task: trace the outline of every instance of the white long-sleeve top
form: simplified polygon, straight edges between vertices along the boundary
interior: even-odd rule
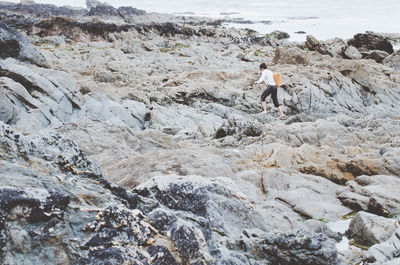
[[[265,81],[266,85],[276,86],[276,84],[273,77],[273,72],[267,69],[264,69],[260,78],[257,82],[258,83],[263,83],[261,82]]]

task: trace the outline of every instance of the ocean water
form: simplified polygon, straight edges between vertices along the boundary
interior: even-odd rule
[[[323,40],[338,37],[346,39],[351,37],[355,34],[370,31],[392,33],[400,33],[400,0],[383,0],[379,1],[373,0],[201,0],[189,0],[185,1],[179,0],[102,0],[116,7],[123,6],[130,6],[150,12],[154,12],[187,15],[207,16],[217,18],[240,18],[253,21],[255,24],[230,24],[226,26],[254,29],[262,34],[277,30],[288,32],[292,40],[299,41],[304,41],[307,34],[312,35],[318,39]],[[36,0],[36,3],[43,3],[59,5],[68,5],[78,7],[86,7],[86,0]],[[10,0],[15,3],[20,0]],[[306,34],[295,33],[302,31]]]

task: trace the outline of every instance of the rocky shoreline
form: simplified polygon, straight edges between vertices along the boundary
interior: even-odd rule
[[[335,39],[322,42],[309,35],[305,43],[289,42],[285,33],[277,32],[262,36],[251,30],[226,28],[223,21],[149,13],[130,7],[116,8],[88,0],[88,10],[37,4],[24,5],[0,2],[0,264],[7,264],[258,264],[399,264],[400,235],[400,51],[392,48],[399,35],[368,32],[358,34],[349,40]],[[259,98],[264,88],[253,84],[259,75],[258,66],[263,62],[282,75],[284,83],[277,94],[288,120],[276,120],[278,114],[269,100],[267,114],[261,114]],[[352,219],[346,233],[335,231],[331,227],[347,219]],[[337,247],[344,236],[351,244],[343,249]]]

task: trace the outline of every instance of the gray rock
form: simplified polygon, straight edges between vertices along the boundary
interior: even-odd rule
[[[142,16],[146,15],[146,11],[137,9],[132,7],[129,7],[123,6],[118,8],[118,12],[121,17],[128,23],[133,23],[137,17],[138,16]]]
[[[1,68],[1,117],[16,129],[28,134],[39,129],[41,134],[25,146],[26,136],[20,145],[8,133],[0,142],[1,189],[11,189],[10,196],[23,203],[0,212],[7,215],[6,250],[10,264],[42,264],[44,255],[52,264],[103,264],[107,263],[170,264],[306,264],[309,258],[315,264],[347,264],[360,262],[362,253],[352,248],[337,258],[335,244],[339,236],[328,229],[324,222],[336,221],[352,210],[363,210],[385,216],[398,216],[398,177],[400,173],[399,73],[394,69],[370,60],[344,60],[340,52],[349,45],[342,40],[316,41],[312,52],[305,45],[256,36],[253,31],[223,28],[219,21],[157,14],[137,14],[135,9],[97,8],[91,13],[96,16],[93,20],[80,11],[73,15],[56,7],[11,5],[0,17],[23,29],[30,29],[29,36],[57,71],[50,71],[14,61]],[[278,91],[278,98],[289,119],[285,121],[276,120],[278,113],[268,97],[268,113],[262,115],[259,100],[264,87],[251,85],[259,77],[258,66],[262,60],[272,71],[281,73],[285,84]],[[105,179],[72,162],[84,155],[101,166]],[[28,213],[37,204],[52,219],[30,224]],[[38,238],[28,231],[47,232],[46,227],[54,229],[50,247],[46,236]],[[68,205],[52,201],[49,190],[55,189],[57,198],[70,197]],[[108,181],[129,188],[141,187],[139,195],[111,185]],[[46,205],[61,209],[50,212]],[[38,22],[55,14],[66,14]],[[198,208],[206,209],[204,215]]]
[[[333,240],[329,239],[321,234],[314,234],[301,231],[281,233],[280,232],[262,233],[248,233],[246,231],[239,241],[229,243],[229,246],[234,249],[240,249],[245,252],[252,253],[256,256],[256,260],[263,262],[267,261],[267,264],[304,264],[308,263],[313,264],[337,264],[337,252]],[[236,264],[250,264],[252,263],[242,261],[242,263],[233,263]],[[291,248],[291,246],[295,246],[299,247],[298,251]],[[228,261],[233,262],[231,257]]]
[[[110,5],[105,2],[101,2],[97,0],[86,0],[86,5],[88,10],[91,10],[89,9],[94,8],[100,6],[108,6]]]
[[[326,47],[323,43],[319,41],[314,37],[310,35],[307,35],[306,38],[305,46],[311,51],[316,51],[322,54],[329,54],[329,53],[326,48]]]
[[[0,121],[2,121],[5,123],[13,123],[13,120],[15,120],[18,114],[18,112],[16,108],[14,106],[11,100],[7,97],[6,93],[2,90],[0,90]],[[0,82],[2,82],[1,80],[0,78]]]
[[[267,39],[268,38],[274,38],[279,40],[283,39],[287,39],[291,37],[290,36],[287,32],[277,31],[277,30],[272,32],[268,34],[266,34]]]
[[[278,64],[294,64],[307,65],[309,62],[307,58],[306,52],[298,48],[290,48],[283,51],[280,50],[282,49],[277,49],[275,55],[273,59],[274,64],[280,63]]]
[[[357,48],[362,51],[375,50],[380,50],[385,51],[390,54],[394,53],[393,52],[393,47],[389,40],[385,37],[379,34],[372,32],[368,32],[364,34],[360,33],[355,35],[352,39],[348,40],[348,44],[353,46]]]
[[[13,3],[9,5],[4,5],[0,7],[4,10],[10,11],[11,14],[6,14],[6,18],[5,20],[10,23],[7,24],[15,26],[18,28],[28,29],[38,22],[46,18],[54,16],[77,17],[84,15],[87,11],[83,9],[77,8],[69,8],[65,6],[57,7],[59,6],[48,4],[41,4],[23,5]],[[17,13],[17,20],[15,16]]]
[[[154,105],[151,112],[150,127],[161,131],[170,134],[175,135],[180,131],[186,129],[186,130],[197,131],[201,133],[204,137],[208,137],[212,136],[223,123],[223,119],[213,114],[199,111],[199,110],[185,106],[171,106],[167,107]]]
[[[389,219],[365,212],[360,211],[354,218],[351,222],[349,228],[346,233],[350,239],[352,238],[362,245],[371,246],[375,244],[381,243],[389,239],[393,234],[399,225],[397,221],[393,219]]]
[[[57,134],[40,134],[24,136],[0,122],[0,152],[6,154],[0,161],[0,222],[0,245],[3,250],[0,254],[0,263],[5,264],[46,264],[63,263],[86,264],[104,264],[120,262],[151,264],[156,260],[160,264],[182,264],[178,261],[195,258],[200,259],[204,258],[208,260],[209,256],[199,256],[198,248],[205,248],[202,231],[187,222],[174,223],[170,236],[162,235],[161,220],[151,225],[142,212],[136,209],[138,196],[122,188],[113,186],[102,178],[100,168],[89,160],[75,144]],[[182,250],[181,254],[165,247],[174,244]],[[35,167],[38,163],[42,167]]]
[[[193,238],[198,238],[185,243],[186,247],[182,252],[190,254],[184,259],[187,263],[194,259],[198,259],[198,253],[202,254],[199,259],[207,262],[207,257],[215,263],[233,262],[240,264],[252,264],[247,254],[252,253],[253,259],[258,261],[262,264],[293,263],[300,263],[312,260],[313,264],[334,264],[337,260],[337,253],[334,247],[334,241],[321,234],[297,231],[292,233],[272,232],[266,233],[262,218],[244,201],[234,196],[231,191],[220,184],[223,179],[209,180],[195,176],[185,177],[172,176],[167,179],[161,176],[136,187],[134,191],[141,196],[149,196],[153,200],[139,207],[145,212],[151,211],[149,215],[153,225],[160,224],[159,228],[168,233],[176,233],[176,223],[181,222],[175,216],[174,212],[181,212],[181,218],[188,220],[195,218],[197,220],[194,227],[190,229],[187,225],[184,231],[185,236],[180,238],[187,240]],[[195,227],[201,227],[204,238],[195,234]],[[246,222],[243,218],[248,215],[252,216]],[[185,242],[176,241],[178,247]]]
[[[346,46],[342,51],[343,57],[346,59],[351,59],[356,60],[361,59],[363,58],[362,54],[358,51],[358,49],[353,46]]]
[[[377,63],[381,63],[385,58],[389,56],[389,53],[385,52],[387,51],[374,50],[373,51],[367,52],[363,54],[363,58],[366,59],[371,59],[377,62]]]
[[[63,72],[39,68],[33,70],[24,65],[19,64],[14,60],[10,58],[6,60],[0,60],[0,74],[3,75],[1,87],[4,94],[14,102],[8,108],[10,112],[12,108],[18,110],[19,116],[14,118],[13,123],[22,129],[37,128],[42,128],[52,124],[57,124],[71,119],[74,113],[81,108],[83,104],[81,95],[74,79],[69,75]],[[31,121],[27,120],[29,116],[33,119]]]
[[[282,201],[290,205],[294,210],[307,218],[314,218],[318,220],[324,221],[331,220],[336,220],[340,217],[350,213],[350,210],[347,208],[339,205],[334,199],[332,202],[330,196],[325,196],[309,190],[304,188],[305,189],[300,189],[289,191],[278,196],[277,199]],[[321,202],[317,207],[314,202],[317,200]],[[325,209],[330,209],[329,212],[323,210]],[[309,201],[311,197],[313,200]]]
[[[351,207],[356,210],[361,210],[387,217],[397,216],[400,212],[399,191],[395,188],[399,183],[399,177],[378,175],[376,176],[361,176],[357,177],[355,182],[350,182],[346,185],[350,186],[350,191],[346,191],[338,195],[338,197],[344,205]]]
[[[345,50],[348,45],[342,39],[338,38],[334,38],[334,39],[324,41],[324,45],[325,45],[327,51],[332,57],[339,58],[343,57],[343,55],[342,51]]]
[[[35,3],[35,1],[31,0],[21,0],[20,3],[22,5],[34,5]]]
[[[338,256],[339,262],[339,264],[356,264],[364,262],[364,258],[363,257],[364,251],[357,247],[350,245],[348,249],[344,251],[339,252],[339,258]]]
[[[112,19],[115,20],[122,19],[122,18],[118,12],[118,10],[112,6],[108,5],[100,4],[90,8],[89,12],[86,15],[85,13],[86,16],[97,17],[108,20]]]
[[[398,70],[400,69],[400,50],[398,50],[384,59],[383,59],[382,63],[387,66],[395,69]]]
[[[3,22],[0,22],[0,58],[3,59],[10,57],[15,58],[22,61],[27,61],[31,63],[35,64],[39,66],[44,66],[48,67],[49,65],[41,53],[36,50],[30,42],[29,40],[16,30],[10,27]]]
[[[398,228],[392,236],[386,241],[382,243],[375,245],[370,248],[366,254],[366,261],[370,264],[398,264],[399,259],[400,239],[400,228]]]
[[[98,93],[93,93],[90,95],[86,96],[85,102],[82,108],[81,112],[84,116],[96,119],[110,123],[119,126],[126,126],[131,129],[135,131],[139,131],[145,128],[145,121],[148,110],[144,104],[136,101],[128,100],[123,101],[118,103],[107,98],[103,95]]]

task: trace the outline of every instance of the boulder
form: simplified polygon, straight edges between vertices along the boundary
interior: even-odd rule
[[[394,53],[393,47],[389,39],[379,34],[372,32],[368,32],[363,34],[362,33],[356,34],[353,38],[348,40],[348,44],[353,46],[357,48],[357,49],[361,51],[378,50],[384,51],[390,54]]]
[[[141,16],[146,15],[146,11],[137,9],[132,7],[129,7],[123,6],[118,8],[118,12],[121,17],[126,21],[124,22],[130,23],[134,21],[137,16]]]
[[[336,58],[342,58],[344,54],[343,53],[347,48],[348,50],[348,45],[341,39],[337,38],[324,41],[320,41],[318,40],[314,37],[310,35],[307,35],[305,45],[305,47],[311,51],[315,51],[321,54],[325,55],[329,55]]]
[[[99,6],[110,6],[109,4],[105,2],[101,2],[97,0],[86,0],[86,5],[88,10],[92,9],[90,8],[95,8]]]
[[[237,119],[231,118],[233,119],[228,119],[215,131],[214,138],[217,138],[216,139],[225,137],[229,135],[234,135],[241,134],[252,137],[257,137],[261,135],[263,131],[263,128],[260,122],[247,122],[243,119]]]
[[[327,264],[337,264],[337,251],[334,245],[334,240],[328,238],[324,235],[320,234],[310,234],[299,231],[301,232],[272,233],[262,236],[252,244],[253,249],[251,251],[261,256],[263,260],[267,260],[273,264]],[[298,250],[293,249],[294,246],[298,247]]]
[[[328,53],[330,55],[335,58],[339,58],[343,57],[343,55],[342,51],[348,46],[346,42],[339,38],[335,38],[333,39],[327,40],[323,42]]]
[[[346,46],[348,47],[344,47],[342,51],[342,54],[345,59],[353,59],[355,60],[362,59],[363,56],[362,55],[358,50],[358,49],[353,46]]]
[[[398,71],[400,71],[400,50],[397,50],[397,51],[383,59],[382,64],[383,64],[394,69]]]
[[[273,62],[276,64],[286,64],[303,65],[307,65],[309,62],[307,54],[307,52],[302,50],[298,48],[293,48],[283,49],[277,48],[275,52],[275,56],[273,58]]]
[[[346,232],[347,236],[356,240],[360,245],[370,246],[381,243],[389,239],[400,225],[397,220],[393,219],[389,219],[365,212],[362,211],[357,213],[357,214],[351,222],[349,228]]]
[[[363,53],[363,58],[366,59],[371,59],[377,62],[377,63],[381,63],[385,58],[389,56],[389,54],[387,52],[379,50],[375,50],[371,51]]]
[[[93,16],[105,19],[114,19],[121,18],[120,14],[119,14],[117,9],[111,6],[107,5],[98,5],[94,7],[91,7],[86,16]]]
[[[367,261],[369,265],[370,263],[375,265],[382,264],[388,264],[392,265],[399,264],[400,258],[399,260],[400,238],[400,228],[398,228],[389,239],[384,242],[375,245],[370,248],[365,255]]]
[[[311,35],[307,35],[306,38],[305,46],[311,51],[316,51],[322,54],[328,54],[328,53],[324,44],[319,41],[314,37]]]
[[[277,31],[277,30],[272,32],[268,34],[266,34],[267,39],[268,38],[274,38],[279,40],[284,39],[289,39],[290,37],[290,36],[287,32]]]
[[[49,66],[47,62],[41,53],[35,49],[28,39],[16,30],[10,27],[3,22],[0,22],[0,58],[3,59],[10,57],[17,59],[21,61],[26,61],[35,64],[39,66]]]
[[[367,176],[363,175],[356,178],[355,181],[349,181],[347,184],[351,190],[346,190],[339,194],[338,197],[342,202],[345,205],[355,210],[361,210],[376,214],[381,216],[390,217],[398,216],[400,213],[400,199],[398,189],[396,188],[400,183],[399,178],[395,176],[383,175]]]

